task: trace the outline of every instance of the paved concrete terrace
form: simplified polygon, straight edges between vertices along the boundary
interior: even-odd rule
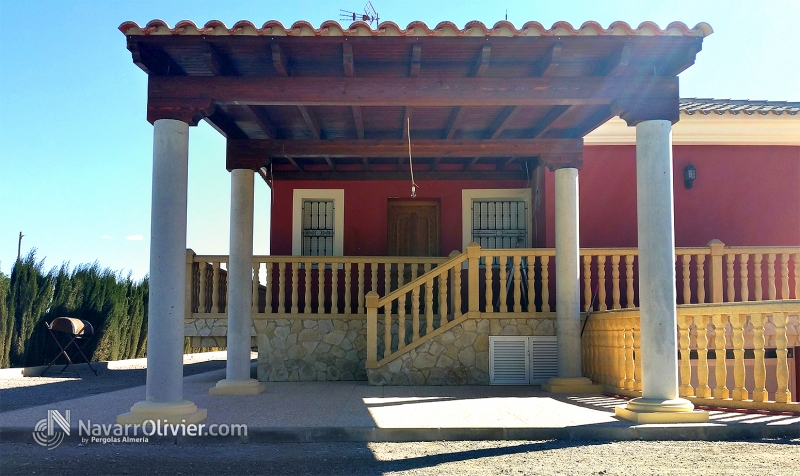
[[[207,423],[247,424],[249,442],[304,441],[397,441],[535,439],[627,440],[631,439],[688,440],[735,440],[755,438],[800,438],[800,415],[743,413],[711,411],[711,421],[705,424],[641,425],[619,420],[613,416],[613,408],[625,400],[602,395],[555,395],[544,392],[537,386],[372,387],[363,382],[295,382],[267,383],[267,393],[250,396],[209,396],[208,389],[224,376],[225,368],[184,376],[184,397],[209,411]],[[0,438],[5,441],[30,441],[34,424],[47,416],[47,409],[70,410],[72,426],[77,428],[78,419],[103,424],[115,423],[117,415],[128,411],[132,404],[144,399],[145,387],[135,383],[127,388],[77,397],[66,392],[64,398],[22,408],[14,402],[26,396],[58,391],[58,385],[68,382],[75,386],[81,384],[72,379],[25,377],[25,383],[16,386],[7,380],[0,396]],[[128,369],[103,371],[99,376],[83,376],[96,386],[105,378],[111,381],[117,377],[109,372],[132,371]],[[184,437],[186,443],[201,439]]]

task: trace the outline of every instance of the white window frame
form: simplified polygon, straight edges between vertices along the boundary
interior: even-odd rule
[[[344,214],[344,189],[295,189],[293,192],[292,237],[292,254],[295,256],[302,256],[302,213],[304,200],[333,200],[334,204],[334,243],[333,256],[343,256]]]
[[[526,247],[532,247],[531,224],[532,213],[531,202],[531,188],[525,188],[521,189],[462,189],[462,244],[464,252],[472,239],[472,231],[473,227],[472,218],[472,206],[474,200],[520,200],[525,202],[528,215],[526,218],[526,230],[527,240]]]

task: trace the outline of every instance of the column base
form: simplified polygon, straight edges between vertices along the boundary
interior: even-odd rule
[[[265,392],[265,385],[254,379],[240,380],[232,380],[224,379],[217,382],[216,386],[209,389],[209,395],[255,395]]]
[[[552,377],[542,385],[542,389],[551,393],[567,393],[574,394],[597,393],[602,393],[603,390],[602,385],[592,383],[590,379],[583,377],[574,378]]]
[[[174,425],[181,424],[194,424],[203,421],[207,418],[207,409],[198,409],[196,405],[189,401],[183,400],[183,401],[171,403],[161,403],[149,401],[142,401],[133,405],[130,412],[122,414],[117,416],[117,424],[136,424],[141,425],[148,421],[161,425],[170,424]]]
[[[694,405],[689,401],[683,398],[671,399],[644,398],[640,397],[630,401],[624,406],[615,407],[615,415],[620,418],[638,423],[649,424],[672,423],[699,423],[708,422],[709,418],[708,412],[694,409]]]

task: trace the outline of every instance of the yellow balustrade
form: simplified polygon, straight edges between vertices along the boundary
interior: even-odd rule
[[[790,339],[800,343],[800,336],[788,332],[800,328],[800,300],[774,300],[776,301],[693,304],[677,306],[678,319],[677,324],[679,358],[679,396],[694,400],[695,404],[734,408],[800,412],[800,403],[792,401],[788,347]],[[639,310],[618,310],[600,311],[592,315],[584,336],[582,356],[585,376],[603,384],[606,391],[632,396],[641,395],[641,367],[638,338]],[[776,356],[768,358],[767,351],[774,351]],[[727,358],[732,350],[733,359]]]

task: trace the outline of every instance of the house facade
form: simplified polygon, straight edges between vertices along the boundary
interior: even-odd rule
[[[154,186],[147,400],[136,404],[120,421],[138,421],[155,413],[191,420],[205,416],[181,397],[175,341],[189,335],[196,345],[227,345],[227,377],[210,390],[213,395],[257,394],[273,381],[366,380],[375,385],[533,383],[553,392],[587,392],[610,387],[639,394],[619,415],[639,421],[647,414],[660,421],[701,421],[708,415],[694,410],[682,381],[692,351],[702,350],[701,316],[684,330],[695,339],[683,348],[684,307],[752,300],[770,302],[761,312],[770,326],[753,317],[747,327],[773,336],[777,355],[775,390],[763,394],[779,403],[791,401],[789,339],[795,340],[798,275],[797,190],[786,181],[798,168],[795,120],[786,126],[787,144],[772,138],[754,145],[713,142],[720,132],[707,124],[703,141],[683,146],[679,126],[699,108],[726,108],[712,100],[695,107],[679,100],[677,75],[692,64],[710,27],[670,24],[665,30],[647,22],[636,28],[618,22],[605,29],[590,21],[577,29],[561,21],[548,30],[533,21],[518,29],[509,23],[428,26],[418,21],[403,29],[387,21],[374,30],[364,23],[312,25],[240,22],[230,29],[220,23],[167,25],[157,20],[144,27],[128,22],[121,26],[135,63],[149,75],[148,118],[154,125]],[[204,257],[185,250],[186,133],[204,119],[227,138],[226,166],[231,172],[231,254]],[[737,191],[721,206],[721,190],[746,180],[729,165],[754,159],[785,165],[784,174],[761,174],[782,197]],[[252,256],[253,187],[258,176],[272,189],[271,256]],[[761,213],[746,215],[768,201],[782,216],[774,241],[760,231],[770,220]],[[797,119],[797,105],[749,104],[776,117]],[[585,326],[581,318],[590,307],[603,314],[610,327]],[[676,185],[690,159],[696,176],[687,196]],[[258,379],[249,378],[249,349],[258,346]],[[747,274],[746,256],[753,255],[753,284]],[[767,250],[736,249],[725,246],[774,246]],[[697,397],[708,382],[700,377]],[[719,387],[726,377],[715,370]],[[744,349],[733,336],[734,350]]]

